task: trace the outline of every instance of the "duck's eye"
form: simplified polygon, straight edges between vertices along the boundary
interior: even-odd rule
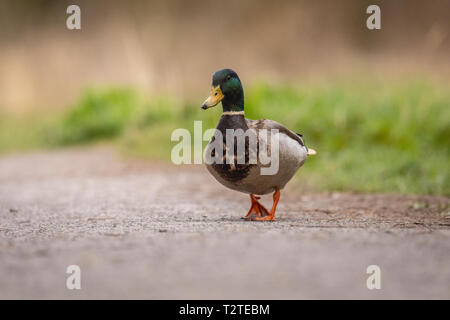
[[[216,91],[214,95],[217,96],[218,93]]]
[[[231,79],[231,76],[229,74],[226,78],[227,81]]]

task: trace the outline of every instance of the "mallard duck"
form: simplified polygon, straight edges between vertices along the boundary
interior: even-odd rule
[[[281,191],[296,172],[304,163],[308,155],[317,153],[312,149],[308,149],[305,144],[301,135],[288,129],[278,122],[266,119],[256,120],[246,119],[244,113],[244,94],[242,85],[237,73],[230,69],[223,69],[214,73],[212,80],[212,89],[210,95],[200,107],[205,110],[215,106],[222,102],[223,112],[216,129],[220,135],[212,137],[205,149],[204,155],[207,169],[218,182],[231,189],[249,194],[251,203],[249,211],[242,219],[253,220],[274,221],[276,208],[280,198]],[[273,174],[262,174],[263,169],[269,167],[267,163],[263,164],[259,156],[263,149],[268,148],[267,155],[275,154],[275,144],[273,138],[278,140],[278,170]],[[263,195],[273,193],[273,206],[269,212],[259,201],[259,195]],[[242,162],[237,161],[240,156],[238,151],[237,142],[242,136],[245,142],[245,147],[241,156]],[[234,144],[230,148],[226,142],[227,132],[238,132],[232,139]],[[256,149],[252,147],[250,140],[253,136],[257,140]],[[257,161],[250,162],[250,155],[256,154]],[[221,161],[206,161],[207,157],[217,159],[217,155]],[[218,141],[216,137],[224,137]],[[229,152],[233,148],[234,153]]]

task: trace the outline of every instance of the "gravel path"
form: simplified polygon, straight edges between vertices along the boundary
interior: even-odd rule
[[[381,195],[334,193],[305,193],[289,184],[282,196],[276,222],[247,222],[240,219],[249,207],[248,196],[228,190],[216,183],[202,166],[175,166],[124,160],[107,148],[81,149],[4,156],[0,158],[0,298],[143,298],[158,299],[235,298],[239,299],[380,298],[450,298],[450,199],[445,197]],[[70,265],[81,266],[81,290],[67,290],[66,285],[66,268]],[[368,290],[366,286],[366,267],[373,264],[381,268],[381,290]],[[263,198],[263,202],[270,208],[271,196]]]

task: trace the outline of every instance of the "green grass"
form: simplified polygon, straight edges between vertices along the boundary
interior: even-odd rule
[[[319,155],[310,158],[296,176],[296,182],[312,190],[417,193],[450,195],[450,91],[448,87],[421,80],[410,80],[403,82],[382,83],[373,81],[343,82],[326,83],[321,85],[257,84],[246,90],[246,116],[251,119],[268,118],[281,122],[293,130],[304,134],[307,145],[317,150]],[[144,98],[134,90],[113,88],[87,90],[67,113],[50,117],[33,117],[12,118],[6,115],[0,119],[0,151],[88,143],[100,140],[112,140],[124,152],[134,156],[163,159],[169,161],[171,149],[176,143],[170,141],[171,132],[177,128],[188,128],[192,133],[194,120],[203,120],[203,130],[215,127],[221,113],[221,106],[206,111],[200,110],[201,96],[196,102],[180,101],[173,97],[164,96]]]
[[[57,145],[77,144],[102,139],[114,138],[121,135],[140,105],[141,99],[135,91],[129,89],[115,88],[113,89],[89,89],[84,93],[76,104],[67,114],[62,117],[59,128],[55,132],[53,136],[53,142]]]
[[[53,128],[58,123],[59,119],[55,119],[54,115],[42,115],[32,113],[20,116],[0,113],[0,153],[5,153],[17,151],[23,151],[32,149],[43,148],[50,146],[51,142],[46,133],[46,128]]]

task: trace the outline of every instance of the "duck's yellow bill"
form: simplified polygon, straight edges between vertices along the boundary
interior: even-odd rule
[[[217,86],[212,88],[210,96],[205,100],[201,107],[201,108],[205,110],[212,107],[216,106],[224,97],[224,96],[220,88],[220,85]]]

